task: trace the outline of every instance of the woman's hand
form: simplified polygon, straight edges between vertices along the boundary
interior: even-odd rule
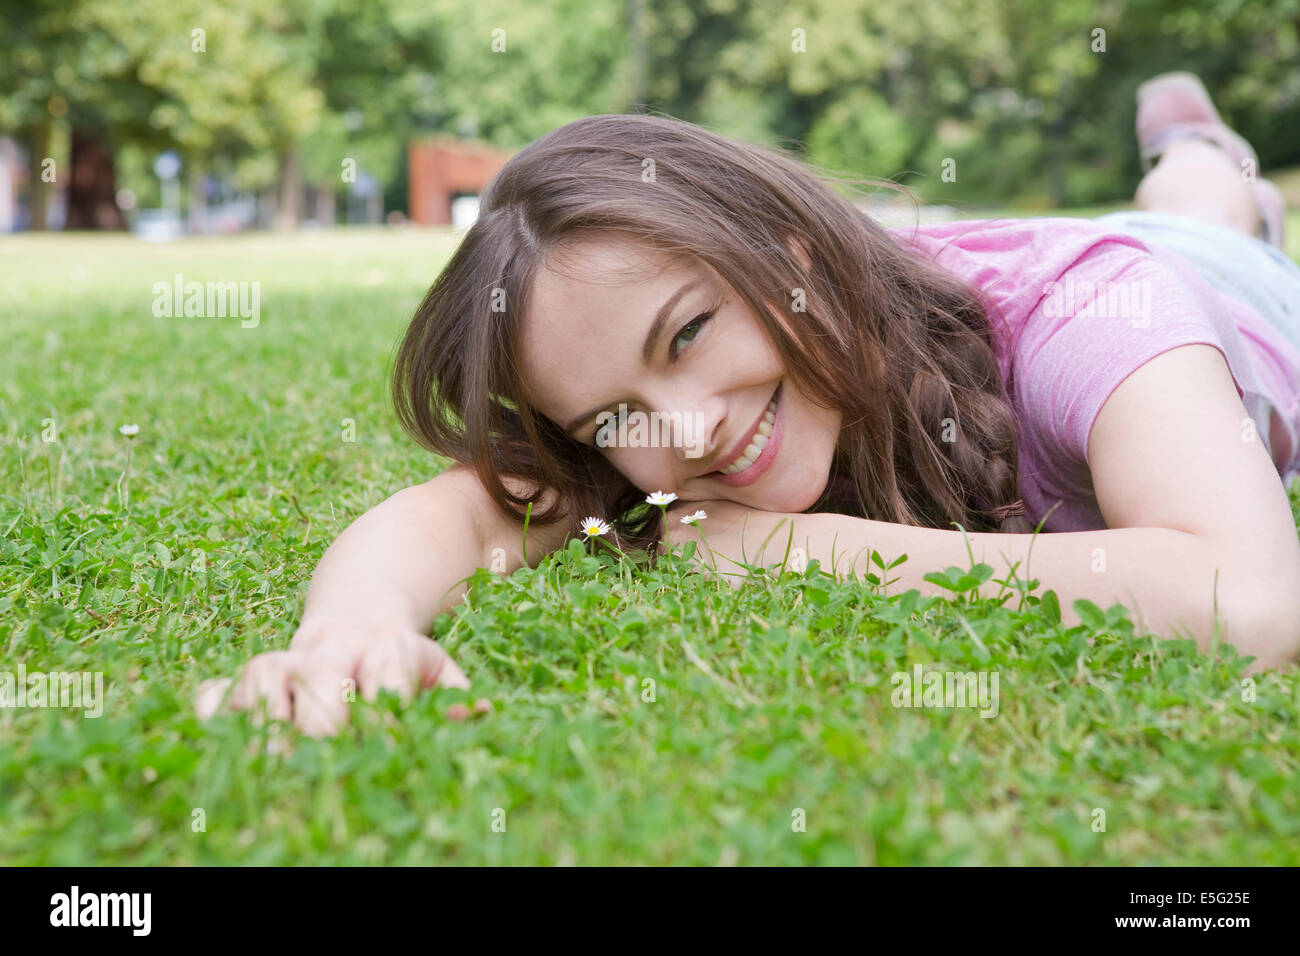
[[[408,702],[417,691],[437,686],[468,689],[471,682],[439,644],[417,631],[400,628],[357,627],[324,620],[301,625],[287,650],[263,652],[250,660],[236,679],[225,678],[203,681],[196,695],[196,710],[201,720],[210,717],[226,702],[229,710],[252,710],[259,722],[264,716],[292,723],[311,736],[331,735],[348,722],[348,704],[359,695],[372,702],[381,689],[392,691]],[[463,719],[471,712],[464,703],[450,706],[446,715],[452,719]],[[479,699],[473,712],[484,713],[493,709],[487,699]]]

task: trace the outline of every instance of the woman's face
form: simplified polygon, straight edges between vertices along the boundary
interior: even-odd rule
[[[577,243],[565,252],[565,271],[579,275],[577,279],[544,268],[538,272],[523,337],[525,372],[539,410],[578,441],[594,446],[641,491],[674,491],[682,501],[725,499],[766,511],[800,513],[815,504],[828,480],[841,422],[841,412],[818,407],[788,378],[781,358],[759,321],[718,275],[703,263],[677,260],[621,239]]]

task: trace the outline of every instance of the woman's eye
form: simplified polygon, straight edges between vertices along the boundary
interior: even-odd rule
[[[698,335],[704,324],[713,317],[713,312],[707,312],[696,317],[688,322],[679,330],[670,347],[670,358],[675,358],[678,350],[677,346],[679,342],[690,342]]]
[[[669,355],[670,360],[675,360],[679,350],[679,343],[688,343],[698,336],[704,325],[714,317],[716,308],[697,316],[682,326],[670,344]],[[595,447],[602,447],[600,440],[602,432],[616,430],[620,424],[620,413],[613,413],[613,418],[604,418],[604,425],[599,425],[593,433],[591,444]]]

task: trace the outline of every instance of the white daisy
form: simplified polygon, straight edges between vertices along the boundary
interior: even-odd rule
[[[582,532],[589,538],[596,536],[602,536],[611,530],[610,525],[598,517],[592,516],[584,519],[581,526]]]
[[[124,424],[119,427],[120,434],[129,438],[133,438],[139,433],[140,429],[139,424]]]
[[[646,497],[646,502],[652,505],[663,507],[670,504],[677,499],[677,495],[671,492],[667,493],[661,491],[657,491]]]
[[[701,520],[707,518],[706,512],[702,510],[698,510],[692,514],[684,516],[680,519],[681,523],[692,525]]]

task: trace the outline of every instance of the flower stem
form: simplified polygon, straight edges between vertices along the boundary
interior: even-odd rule
[[[129,487],[133,445],[128,442],[128,453],[126,465],[123,473],[119,480],[118,486],[119,494],[119,499],[124,509],[129,509]],[[125,488],[125,493],[123,498],[123,488]]]

